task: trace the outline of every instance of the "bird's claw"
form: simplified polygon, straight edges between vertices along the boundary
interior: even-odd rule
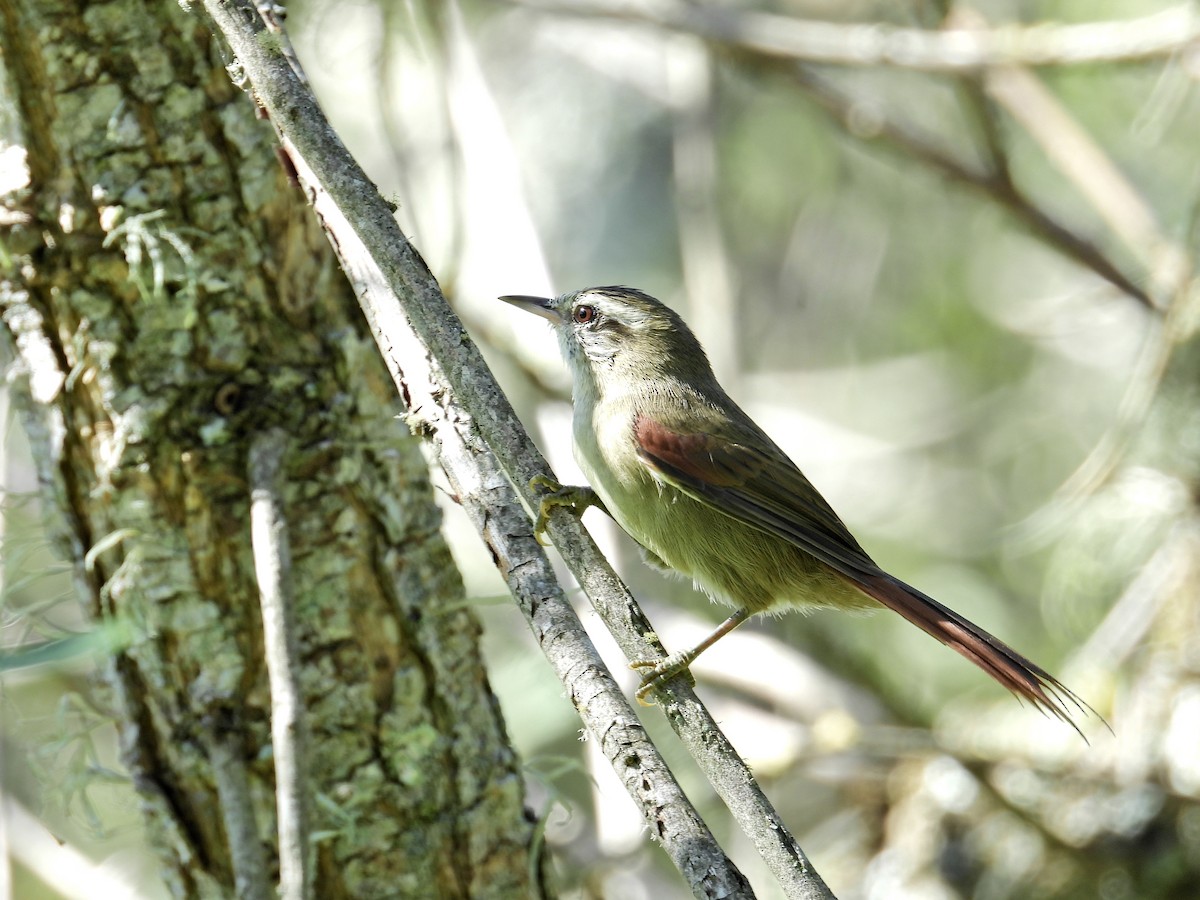
[[[675,676],[682,675],[690,687],[695,687],[696,681],[688,667],[695,657],[687,653],[678,653],[656,660],[637,660],[630,663],[630,667],[642,675],[642,679],[635,696],[640,706],[655,706],[653,699],[648,699],[653,691]]]
[[[540,499],[537,518],[533,528],[535,539],[543,546],[548,546],[549,542],[544,538],[549,515],[555,507],[564,507],[573,511],[579,517],[590,506],[597,506],[603,508],[603,503],[591,488],[584,486],[563,486],[546,474],[540,474],[533,477],[528,484],[532,491],[543,487],[549,492]]]

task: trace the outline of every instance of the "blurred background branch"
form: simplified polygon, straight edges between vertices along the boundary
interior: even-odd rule
[[[910,126],[888,120],[886,113],[841,91],[815,71],[799,66],[791,70],[797,83],[855,137],[866,142],[876,142],[909,155],[922,164],[931,167],[951,180],[979,191],[988,199],[1008,210],[1035,234],[1070,258],[1087,267],[1142,303],[1154,307],[1154,301],[1146,291],[1120,270],[1096,244],[1060,222],[1023,193],[1013,181],[997,142],[988,143],[988,151],[995,167],[989,172],[959,158],[952,151]]]
[[[1005,65],[1056,66],[1102,63],[1142,62],[1193,50],[1200,39],[1200,16],[1192,3],[1183,3],[1150,15],[1130,19],[1065,25],[1042,22],[1029,26],[1011,24],[964,31],[953,27],[938,31],[899,27],[881,21],[855,24],[808,20],[715,4],[692,3],[670,0],[512,0],[543,12],[621,19],[687,33],[752,52],[809,62],[854,66],[891,66],[922,71],[966,74]]]

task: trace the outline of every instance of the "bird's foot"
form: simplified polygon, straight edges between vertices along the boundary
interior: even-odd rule
[[[630,667],[643,676],[635,695],[639,704],[643,706],[654,706],[654,701],[650,697],[651,692],[663,685],[669,680],[678,675],[684,676],[689,686],[695,687],[695,679],[688,669],[696,654],[691,651],[682,651],[657,660],[638,660],[630,663]]]
[[[540,474],[533,477],[529,483],[530,489],[546,488],[549,492],[540,499],[538,514],[534,527],[534,535],[540,545],[548,546],[549,542],[545,538],[545,530],[550,512],[556,507],[565,507],[571,509],[579,517],[590,506],[597,506],[604,510],[604,505],[597,494],[588,486],[563,486],[547,475]]]

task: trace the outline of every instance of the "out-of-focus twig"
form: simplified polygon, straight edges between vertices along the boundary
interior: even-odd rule
[[[1175,526],[1165,541],[1145,564],[1085,643],[1071,655],[1067,668],[1103,667],[1111,671],[1119,668],[1152,627],[1161,604],[1171,595],[1171,588],[1182,580],[1196,559],[1199,541],[1195,522],[1188,521]]]
[[[1022,127],[1040,147],[1047,158],[1075,185],[1113,232],[1141,262],[1149,273],[1156,296],[1160,291],[1173,292],[1186,266],[1186,259],[1182,251],[1164,236],[1152,210],[1108,155],[1032,72],[1014,67],[1002,67],[985,73],[984,80],[986,90]]]
[[[1042,150],[1048,160],[1064,174],[1146,270],[1150,284],[1149,293],[1159,308],[1168,307],[1162,321],[1149,335],[1120,404],[1113,426],[1056,494],[1053,501],[1028,520],[1023,530],[1027,538],[1053,533],[1077,500],[1094,492],[1115,470],[1148,412],[1180,338],[1180,312],[1186,305],[1193,268],[1183,247],[1166,237],[1152,209],[1094,138],[1029,69],[1005,65],[985,72],[981,80],[988,95],[1003,107]],[[977,15],[967,13],[959,17],[967,27],[985,27]]]
[[[670,35],[663,45],[666,69],[666,92],[671,106],[673,195],[685,291],[693,317],[714,369],[727,385],[737,377],[738,317],[735,312],[733,278],[717,205],[717,157],[714,132],[713,69],[707,44],[685,35]]]
[[[1078,500],[1099,488],[1115,469],[1145,417],[1184,331],[1194,266],[1183,246],[1167,238],[1151,208],[1094,138],[1029,69],[1008,65],[986,70],[977,83],[1022,126],[1050,161],[1069,179],[1146,270],[1155,307],[1166,310],[1160,326],[1150,333],[1131,377],[1113,426],[1056,494],[1053,501],[1029,518],[1022,528],[1025,541],[1037,541],[1054,532]],[[968,30],[986,29],[988,24],[979,13],[963,9],[951,14],[955,27]]]
[[[879,110],[866,106],[808,67],[797,65],[787,68],[801,87],[848,131],[860,139],[877,141],[890,148],[903,152],[958,183],[974,189],[1005,208],[1036,235],[1065,255],[1088,268],[1148,307],[1156,308],[1151,296],[1113,263],[1103,251],[1029,200],[1004,173],[989,172],[958,158],[912,127],[890,120]]]
[[[1000,65],[1052,66],[1140,61],[1170,56],[1196,47],[1200,40],[1200,16],[1189,2],[1143,18],[1075,24],[1002,25],[984,30],[933,30],[896,27],[880,23],[849,24],[799,19],[766,13],[668,0],[632,3],[627,0],[509,0],[518,4],[550,12],[628,20],[683,32],[759,54],[807,62],[859,66],[888,66],[926,71],[968,73]]]
[[[1200,228],[1200,197],[1193,204],[1186,235],[1175,257],[1171,258],[1162,272],[1175,278],[1165,313],[1160,320],[1151,325],[1111,426],[1081,463],[1063,483],[1049,502],[1029,516],[1015,531],[1027,550],[1044,543],[1070,521],[1081,502],[1096,492],[1112,477],[1138,434],[1177,348],[1193,335],[1197,327],[1196,309],[1200,304],[1200,284],[1195,276],[1195,263],[1185,255],[1184,247],[1195,247]]]
[[[58,897],[119,897],[132,898],[147,895],[148,887],[135,871],[113,858],[100,862],[95,861],[61,834],[55,834],[17,798],[12,790],[6,790],[0,797],[0,816],[7,839],[3,847],[12,862],[18,863],[26,872],[23,882],[26,895],[43,893],[31,883],[30,874]],[[15,896],[11,891],[3,895],[6,900]]]
[[[402,61],[408,57],[421,56],[429,78],[444,81],[445,62],[437,35],[429,36],[433,29],[427,4],[382,4],[379,9],[382,20],[373,49],[376,81],[380,89],[374,94],[376,119],[385,138],[383,149],[391,161],[397,210],[412,218],[418,213],[413,201],[414,181],[429,178],[415,140],[406,132],[402,122],[402,99],[396,86],[406,75]],[[436,141],[443,136],[447,115],[444,102],[432,105],[424,119],[424,129],[420,134],[420,141]],[[448,240],[451,250],[447,255],[456,265],[462,238],[456,230]],[[448,204],[457,210],[457,178],[447,187],[452,193]],[[337,7],[318,8],[316,14],[322,16],[338,15]],[[416,236],[421,234],[420,222],[409,220],[406,225]],[[448,152],[445,156],[450,167],[458,164],[458,156]],[[428,91],[438,101],[444,100],[445,91]],[[457,226],[459,217],[455,216],[450,225]]]
[[[1112,424],[1083,460],[1064,481],[1049,500],[1013,528],[1014,546],[1019,552],[1030,552],[1057,536],[1074,517],[1081,503],[1094,494],[1113,476],[1138,434],[1186,327],[1182,320],[1189,292],[1186,286],[1178,291],[1163,320],[1152,323],[1129,378]]]

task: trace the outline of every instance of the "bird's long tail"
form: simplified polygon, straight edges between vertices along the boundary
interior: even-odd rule
[[[882,572],[855,580],[864,593],[896,612],[934,638],[958,652],[1019,697],[1026,699],[1039,709],[1067,723],[1079,731],[1073,712],[1088,713],[1091,709],[1053,676],[978,626],[914,588]]]

